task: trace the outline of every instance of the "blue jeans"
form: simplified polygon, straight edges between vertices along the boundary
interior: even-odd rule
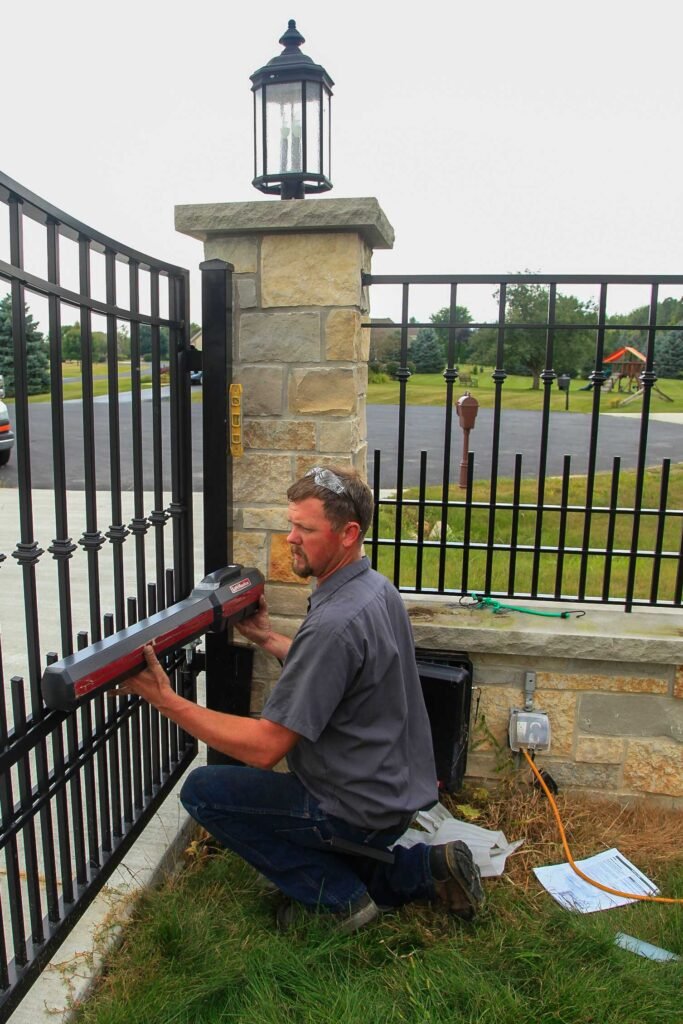
[[[399,906],[413,900],[435,898],[429,863],[429,847],[421,843],[410,848],[396,847],[393,865],[361,856],[340,855],[326,846],[326,841],[333,837],[386,849],[404,830],[373,832],[327,815],[295,775],[240,766],[215,765],[197,768],[190,773],[182,788],[180,799],[189,814],[222,844],[236,853],[273,882],[288,896],[308,906],[320,906],[334,912],[341,912],[367,892],[380,906]]]

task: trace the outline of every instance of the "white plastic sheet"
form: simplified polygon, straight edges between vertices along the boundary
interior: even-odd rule
[[[437,803],[430,810],[419,812],[416,821],[425,831],[415,828],[408,829],[395,845],[400,845],[408,848],[419,843],[430,845],[437,845],[456,840],[462,840],[471,850],[473,859],[479,868],[482,877],[496,877],[501,875],[505,867],[506,858],[522,844],[523,840],[517,840],[509,844],[503,832],[490,830],[456,818],[442,805]]]

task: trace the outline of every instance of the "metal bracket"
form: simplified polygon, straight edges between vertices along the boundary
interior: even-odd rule
[[[191,345],[188,350],[188,359],[187,363],[189,372],[193,372],[201,370],[203,367],[202,351]]]
[[[241,384],[231,384],[229,388],[229,422],[230,452],[233,457],[241,457],[243,453],[242,420],[242,393],[243,389]]]

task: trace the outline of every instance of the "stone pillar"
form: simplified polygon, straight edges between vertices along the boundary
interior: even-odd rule
[[[287,534],[286,491],[290,484],[315,464],[352,465],[365,475],[367,443],[365,410],[369,330],[360,328],[369,313],[367,290],[362,287],[361,274],[369,271],[374,248],[392,248],[394,234],[376,199],[327,199],[178,206],[175,212],[176,229],[204,242],[204,260],[220,258],[234,265],[234,381],[243,385],[244,456],[233,464],[235,511],[234,558],[242,564],[259,567],[266,577],[269,606],[278,631],[293,633],[305,611],[309,587],[291,572]],[[257,709],[277,674],[277,663],[258,652],[255,667],[254,705]]]

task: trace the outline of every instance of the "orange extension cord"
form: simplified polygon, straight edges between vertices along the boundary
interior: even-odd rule
[[[568,862],[573,870],[578,876],[591,885],[610,894],[624,898],[651,902],[673,904],[683,904],[683,899],[627,893],[606,886],[586,875],[575,863],[568,845],[565,832],[555,800],[550,790],[526,749],[522,748],[523,753],[551,805],[559,830],[562,843]]]

